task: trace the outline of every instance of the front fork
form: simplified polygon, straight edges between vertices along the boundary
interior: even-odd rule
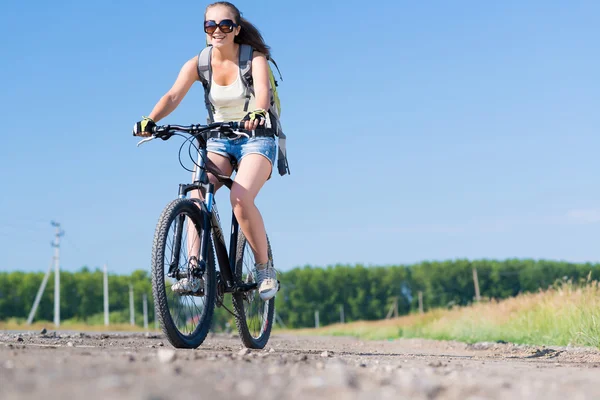
[[[208,256],[210,229],[210,216],[212,212],[214,193],[214,185],[209,182],[205,168],[206,149],[201,148],[199,152],[192,184],[180,184],[179,189],[178,198],[186,198],[188,192],[192,190],[200,190],[204,187],[204,201],[208,213],[202,213],[202,235],[200,239],[200,259],[196,268],[190,271],[188,267],[186,273],[182,274],[178,267],[181,253],[181,247],[185,217],[184,215],[179,215],[175,222],[175,238],[174,249],[170,263],[168,276],[179,279],[193,275],[201,276],[205,270],[206,262]]]
[[[184,278],[180,274],[179,267],[178,269],[181,250],[181,245],[183,233],[183,228],[185,220],[185,215],[180,215],[176,217],[175,226],[175,239],[173,251],[169,267],[169,271],[167,275],[172,278],[179,279]]]

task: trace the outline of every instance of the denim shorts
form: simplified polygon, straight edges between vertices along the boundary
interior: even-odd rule
[[[207,142],[207,151],[222,155],[229,158],[233,165],[239,164],[243,157],[249,154],[261,154],[270,161],[272,166],[274,165],[277,151],[275,137],[263,137],[250,137],[252,138],[241,137],[236,139],[218,138],[209,138]]]

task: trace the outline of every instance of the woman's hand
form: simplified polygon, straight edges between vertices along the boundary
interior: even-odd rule
[[[265,126],[267,112],[263,109],[258,109],[248,113],[240,122],[244,122],[244,129],[249,130],[254,130],[258,128],[258,126]]]
[[[152,131],[156,126],[155,122],[151,118],[147,117],[143,117],[143,119],[135,124],[133,130],[133,135],[135,136],[148,137],[152,135]]]

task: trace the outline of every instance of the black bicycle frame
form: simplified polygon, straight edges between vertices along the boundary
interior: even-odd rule
[[[200,264],[208,263],[208,252],[210,248],[209,238],[212,231],[214,245],[217,257],[218,264],[224,286],[225,292],[236,292],[240,291],[245,292],[256,288],[256,283],[250,284],[246,284],[236,279],[235,275],[237,248],[237,244],[239,232],[239,224],[233,212],[232,213],[232,228],[230,241],[229,254],[227,250],[218,212],[214,198],[215,189],[214,184],[210,183],[208,177],[205,166],[206,149],[201,147],[199,150],[197,166],[195,167],[193,184],[179,184],[179,198],[185,198],[190,191],[198,190],[202,193],[204,200],[200,199],[194,199],[202,210],[203,219],[202,224],[202,235],[200,245]]]

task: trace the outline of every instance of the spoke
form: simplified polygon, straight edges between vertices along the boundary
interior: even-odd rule
[[[187,311],[191,308],[189,304],[190,300],[190,296],[186,295],[185,297],[184,295],[185,301],[185,306],[184,310],[185,310],[184,314],[185,320],[185,327],[188,334],[192,332],[194,330],[190,327],[193,326],[193,321],[190,321],[190,323],[188,323],[189,317],[189,315],[187,315]]]
[[[194,316],[195,317],[197,316],[199,320],[201,318],[203,313],[198,307],[195,301],[193,301],[193,307],[195,308],[196,312]]]
[[[180,323],[181,325],[181,307],[177,307],[178,313],[177,311],[178,320]],[[180,305],[181,303],[181,298],[182,297],[178,296],[179,297],[176,301],[176,304]],[[181,326],[180,324],[179,326]]]

